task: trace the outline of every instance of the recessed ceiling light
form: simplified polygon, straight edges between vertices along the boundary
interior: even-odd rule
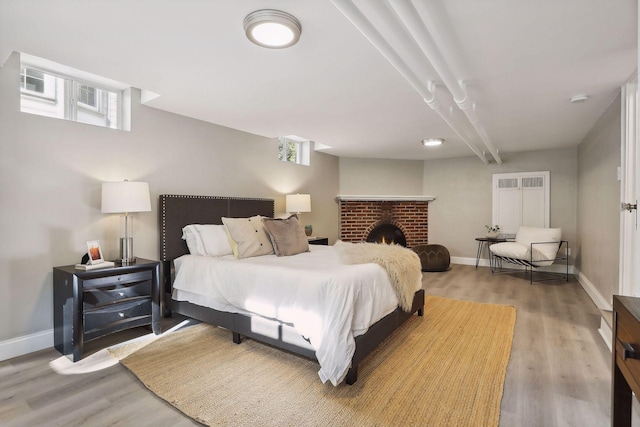
[[[253,12],[246,16],[244,20],[244,27],[246,35],[252,42],[260,46],[270,48],[284,48],[292,46],[299,40],[301,32],[301,23],[292,15],[282,11],[265,9]]]
[[[422,144],[429,147],[442,145],[444,143],[444,139],[442,138],[430,138],[422,140]]]
[[[581,95],[576,95],[570,98],[570,102],[573,103],[578,103],[586,101],[588,99],[588,95],[584,94],[579,94]]]

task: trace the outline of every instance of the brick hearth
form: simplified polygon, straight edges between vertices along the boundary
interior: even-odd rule
[[[401,229],[407,239],[407,248],[428,243],[428,201],[424,200],[346,200],[340,199],[340,239],[349,242],[357,242],[366,241],[368,234],[377,226],[383,224],[392,224]]]

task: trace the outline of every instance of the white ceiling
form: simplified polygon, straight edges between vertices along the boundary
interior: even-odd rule
[[[489,160],[496,161],[425,57],[414,55],[420,49],[396,15],[399,3],[412,6],[442,55],[453,77],[464,82],[487,140],[502,153],[577,146],[637,68],[637,2],[633,0],[388,0],[354,0],[355,7],[425,85],[434,81],[444,106],[450,106],[457,133],[423,101],[423,97],[340,10],[352,0],[205,0],[93,0],[0,0],[0,63],[14,50],[38,56],[160,94],[146,105],[268,137],[296,134],[327,146],[326,152],[340,156],[405,159],[428,159],[474,155],[463,137]],[[257,47],[245,38],[242,22],[251,11],[266,8],[280,9],[296,16],[303,26],[299,43],[288,49],[274,50]],[[426,150],[419,142],[425,137],[445,137],[445,146]],[[571,105],[569,98],[580,93],[590,95],[587,102]]]

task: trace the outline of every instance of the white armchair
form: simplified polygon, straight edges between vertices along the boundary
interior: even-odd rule
[[[497,243],[490,246],[491,266],[492,274],[502,271],[502,262],[520,265],[525,267],[525,272],[530,275],[530,284],[534,281],[533,273],[534,269],[549,266],[555,262],[565,261],[566,273],[560,275],[546,271],[540,273],[546,275],[547,278],[555,279],[561,277],[568,281],[568,257],[565,253],[569,243],[561,238],[561,228],[520,227],[513,242],[507,242]],[[560,250],[564,245],[565,251]]]

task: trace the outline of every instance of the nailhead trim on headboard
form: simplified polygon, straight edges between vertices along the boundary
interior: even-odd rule
[[[166,208],[167,200],[172,199],[204,199],[208,200],[249,201],[258,201],[271,202],[271,216],[274,216],[274,200],[266,198],[231,197],[219,196],[180,195],[163,194],[159,196],[161,217],[161,257],[163,261],[168,261],[167,246],[167,221]],[[226,215],[230,215],[229,209]],[[230,204],[228,210],[231,206]]]

